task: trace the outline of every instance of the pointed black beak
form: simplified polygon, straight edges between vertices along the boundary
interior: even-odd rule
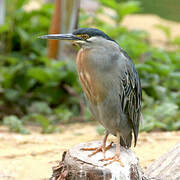
[[[45,35],[38,37],[41,39],[49,39],[64,40],[81,40],[83,39],[72,34],[48,34],[50,35]]]

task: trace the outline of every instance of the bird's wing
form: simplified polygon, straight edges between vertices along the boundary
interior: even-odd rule
[[[123,58],[121,65],[122,65],[120,69],[121,74],[120,77],[120,84],[121,88],[120,97],[121,102],[122,110],[127,116],[128,120],[129,118],[132,124],[134,136],[134,138],[135,146],[137,140],[139,128],[139,124],[141,117],[141,101],[142,93],[140,80],[138,74],[132,61],[125,51],[124,53],[124,51],[122,49],[120,50]]]

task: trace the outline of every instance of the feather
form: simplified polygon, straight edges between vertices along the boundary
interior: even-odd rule
[[[138,135],[140,118],[141,118],[141,101],[142,93],[140,81],[138,74],[132,61],[126,53],[124,56],[125,57],[123,60],[125,64],[123,69],[123,71],[121,66],[121,75],[120,82],[122,92],[120,92],[120,98],[121,102],[122,110],[130,121],[132,125],[134,136],[134,146],[136,146],[137,139]],[[121,53],[125,53],[124,52],[121,48]]]

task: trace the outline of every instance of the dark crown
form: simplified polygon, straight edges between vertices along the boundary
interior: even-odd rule
[[[80,28],[76,30],[71,34],[78,35],[84,35],[82,34],[86,35],[85,34],[89,36],[89,37],[98,36],[102,37],[108,40],[115,41],[112,39],[106,34],[102,31],[99,30],[95,28]]]

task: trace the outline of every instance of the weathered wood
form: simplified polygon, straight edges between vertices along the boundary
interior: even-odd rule
[[[119,162],[114,162],[111,164],[105,166],[104,164],[108,163],[109,161],[105,162],[99,161],[103,158],[103,154],[101,152],[91,157],[87,156],[92,153],[90,152],[92,151],[82,151],[81,148],[92,147],[99,147],[101,144],[101,142],[91,142],[87,143],[83,143],[76,146],[67,151],[64,155],[62,160],[58,166],[53,169],[53,175],[51,179],[52,180],[64,180],[62,179],[71,180],[149,180],[144,174],[141,169],[138,159],[135,155],[130,149],[126,149],[122,147],[121,148],[121,155],[120,157],[124,167],[121,166]],[[114,156],[115,152],[115,145],[113,145],[113,147],[107,151],[106,152],[106,158]]]
[[[52,20],[49,32],[51,34],[56,34],[60,33],[60,29],[61,15],[60,17],[61,11],[61,1],[59,0],[55,0],[55,7],[54,12],[52,18]],[[58,55],[58,48],[59,42],[57,41],[52,40],[48,40],[47,42],[48,50],[48,58],[52,58],[57,59]]]
[[[180,143],[179,143],[174,147],[173,147],[170,151],[166,153],[153,163],[149,166],[145,172],[148,175],[152,177],[158,178],[162,180],[180,180]]]
[[[4,0],[0,0],[0,25],[3,25],[4,24],[5,14],[5,1]]]
[[[118,162],[116,162],[110,165],[104,166],[104,162],[98,161],[103,158],[103,154],[99,153],[91,157],[87,157],[91,152],[86,151],[82,151],[81,148],[90,147],[96,147],[100,145],[100,142],[91,142],[89,143],[83,143],[76,146],[64,153],[62,160],[59,165],[53,168],[53,174],[51,180],[127,180],[125,179],[132,180],[180,180],[180,142],[168,152],[161,157],[149,166],[145,172],[143,173],[138,163],[138,159],[133,152],[129,148],[128,150],[122,147],[121,148],[121,160],[124,166],[122,168]],[[115,146],[106,152],[106,157],[112,157],[115,152]]]
[[[58,166],[53,168],[53,174],[51,180],[94,180],[128,180],[180,180],[180,142],[168,152],[161,157],[149,166],[145,172],[142,171],[139,165],[138,159],[133,152],[129,148],[128,150],[122,147],[121,148],[121,160],[124,166],[123,168],[118,162],[114,162],[114,163],[110,165],[104,166],[105,162],[98,161],[103,158],[103,154],[99,153],[91,157],[87,156],[92,152],[88,151],[82,151],[81,148],[90,147],[96,147],[100,146],[101,142],[91,142],[89,143],[83,143],[76,146],[64,153],[62,161],[60,162]],[[106,157],[112,157],[115,152],[115,145],[111,149],[106,152]]]
[[[76,27],[77,29],[78,24],[79,10],[80,4],[80,0],[73,0],[69,1],[65,0],[61,0],[61,12],[60,17],[61,15],[60,29],[59,33],[71,33],[73,32]],[[63,41],[59,41],[58,57],[59,60],[68,59],[69,56],[73,54],[72,52],[73,52],[72,44],[71,42]],[[74,57],[73,58],[74,60]]]
[[[78,17],[78,13],[80,5],[80,0],[73,0],[69,1],[65,0],[55,0],[55,9],[52,17],[52,21],[50,29],[49,34],[56,34],[71,33],[76,27],[77,29]],[[68,56],[71,51],[69,51],[69,46],[68,46],[66,45],[70,43],[64,41],[50,40],[49,38],[48,43],[48,56],[49,58],[62,59],[66,59],[64,58]],[[68,47],[67,49],[66,46]]]

